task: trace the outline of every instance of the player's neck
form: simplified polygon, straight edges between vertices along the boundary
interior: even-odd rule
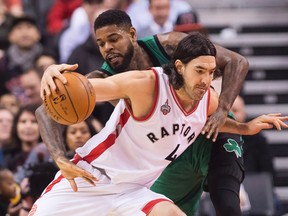
[[[134,48],[134,54],[131,62],[129,66],[129,70],[144,70],[153,66],[153,65],[152,61],[151,61],[149,56],[145,50],[140,46],[138,46]]]

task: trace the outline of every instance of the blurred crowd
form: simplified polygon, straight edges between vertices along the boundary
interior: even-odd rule
[[[41,140],[38,124],[35,115],[35,110],[42,102],[39,92],[41,78],[44,71],[49,65],[60,63],[79,64],[77,71],[85,75],[101,67],[103,60],[96,43],[93,31],[93,23],[96,17],[104,11],[113,8],[126,11],[131,18],[133,24],[137,31],[138,38],[165,32],[176,31],[188,32],[196,30],[208,35],[205,28],[201,25],[197,13],[187,1],[182,0],[73,0],[0,0],[0,133],[0,216],[23,216],[28,214],[32,204],[40,195],[42,191],[53,178],[58,169],[53,162],[45,145]],[[76,148],[82,146],[88,139],[99,131],[106,122],[113,110],[113,106],[108,103],[98,103],[92,115],[86,120],[78,124],[67,126],[63,132],[63,137],[66,145],[68,157],[72,157]]]

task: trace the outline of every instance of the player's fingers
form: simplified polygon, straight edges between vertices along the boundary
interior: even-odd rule
[[[281,116],[281,113],[271,113],[269,114],[267,115],[269,116]]]
[[[282,121],[287,121],[288,120],[288,116],[282,116],[277,118],[280,119]]]
[[[74,192],[77,192],[78,190],[78,188],[76,184],[74,179],[67,179],[70,184],[70,185]]]
[[[67,71],[73,71],[77,69],[78,68],[78,64],[72,64],[74,65],[68,64],[60,64],[58,69],[60,69],[58,70],[62,72]]]
[[[212,141],[215,142],[218,136],[219,132],[218,128],[217,127],[213,135]]]
[[[97,180],[93,180],[89,178],[83,177],[82,178],[90,184],[94,186],[96,186],[96,185],[95,181],[99,181]]]
[[[211,123],[210,122],[206,122],[205,126],[203,128],[201,133],[203,134],[201,135],[205,135],[208,131],[209,132],[211,125]]]
[[[278,129],[276,130],[281,130],[283,128],[287,128],[288,126],[288,125],[284,123],[281,119],[277,119],[273,122],[274,126]]]
[[[280,120],[279,124],[280,124],[282,128],[288,128],[288,123],[287,125],[284,121],[283,123],[283,120]]]
[[[210,124],[209,130],[205,132],[207,133],[206,136],[207,140],[208,138],[209,140],[216,131],[217,130],[217,126],[213,124]]]

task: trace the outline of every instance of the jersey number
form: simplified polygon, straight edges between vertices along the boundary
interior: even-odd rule
[[[165,158],[166,160],[173,161],[177,158],[177,154],[176,153],[180,145],[179,143],[174,150]]]

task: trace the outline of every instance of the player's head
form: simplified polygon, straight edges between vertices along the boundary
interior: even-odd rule
[[[176,89],[179,89],[185,85],[192,87],[194,81],[194,85],[201,85],[198,87],[208,88],[213,77],[213,74],[216,69],[216,51],[215,47],[209,39],[201,34],[196,32],[192,32],[180,41],[173,54],[171,60],[171,64],[164,66],[165,73],[168,74],[171,85]],[[193,76],[190,75],[193,74]]]
[[[104,12],[97,17],[94,23],[94,30],[96,38],[96,41],[99,47],[101,54],[108,64],[117,72],[121,72],[125,71],[128,67],[130,63],[134,53],[134,44],[136,44],[136,30],[132,25],[130,17],[123,11],[115,9],[111,9]]]

